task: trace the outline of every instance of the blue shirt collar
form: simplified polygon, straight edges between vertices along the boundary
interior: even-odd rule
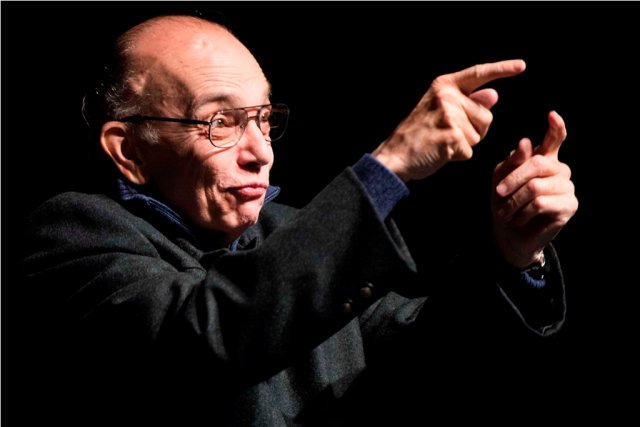
[[[126,204],[133,204],[144,209],[166,221],[172,226],[188,236],[192,239],[197,239],[196,235],[178,213],[162,202],[153,197],[145,194],[143,186],[136,186],[126,182],[122,179],[118,179],[118,196],[120,200]],[[280,192],[280,188],[276,186],[268,186],[264,203],[265,205],[277,197]],[[228,249],[233,250],[237,250],[239,238],[232,242]]]

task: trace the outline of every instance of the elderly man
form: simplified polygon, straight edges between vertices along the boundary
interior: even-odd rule
[[[271,143],[281,137],[288,123],[288,107],[270,102],[270,85],[252,54],[222,26],[190,16],[167,16],[148,20],[123,34],[116,43],[118,61],[96,97],[85,104],[88,120],[100,128],[100,144],[122,175],[114,192],[104,195],[69,193],[57,196],[37,209],[28,221],[25,288],[34,294],[39,321],[47,319],[45,371],[55,372],[53,379],[68,382],[66,394],[49,408],[68,422],[92,422],[91,417],[121,417],[134,411],[136,422],[207,417],[212,423],[242,425],[321,425],[350,420],[349,406],[369,375],[375,380],[376,367],[395,360],[387,356],[415,341],[429,346],[429,322],[438,312],[438,297],[426,298],[416,280],[414,262],[389,216],[398,201],[409,194],[405,182],[427,178],[449,161],[467,160],[490,126],[497,91],[477,88],[493,80],[520,74],[526,67],[520,59],[480,65],[437,78],[413,111],[374,152],[343,172],[300,211],[271,202],[279,190],[268,183],[274,159]],[[451,266],[450,287],[468,279],[505,313],[504,320],[520,324],[522,334],[550,335],[563,323],[563,286],[556,255],[549,243],[578,209],[568,167],[558,161],[557,152],[566,134],[562,118],[552,111],[545,140],[535,149],[527,138],[495,169],[493,197],[494,241],[482,252],[462,254]],[[444,292],[441,307],[448,307]]]

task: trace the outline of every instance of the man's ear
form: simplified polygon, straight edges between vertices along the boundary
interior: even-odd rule
[[[114,121],[109,121],[102,126],[100,138],[100,142],[103,149],[112,159],[122,174],[130,181],[135,184],[140,185],[145,184],[148,180],[148,175],[145,170],[145,163],[140,157],[130,132],[128,132],[125,123]]]

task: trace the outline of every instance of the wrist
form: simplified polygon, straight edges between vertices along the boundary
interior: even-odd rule
[[[517,269],[523,270],[534,264],[540,263],[541,265],[544,260],[544,248],[532,251],[523,251],[521,245],[515,244],[508,239],[502,236],[494,230],[493,239],[498,253],[504,262]]]
[[[499,251],[496,255],[497,257],[498,277],[506,280],[517,281],[522,281],[531,284],[535,287],[540,288],[544,286],[545,280],[545,276],[549,273],[551,265],[547,262],[543,249],[533,255],[535,256],[529,258],[529,262],[518,265],[506,259]]]
[[[504,254],[503,252],[504,261],[516,268],[521,270],[525,270],[533,266],[539,265],[540,266],[544,265],[546,261],[545,259],[543,249],[531,255],[527,256],[520,256],[514,253]]]
[[[535,256],[535,260],[531,263],[522,269],[522,271],[527,273],[531,278],[538,280],[544,279],[544,276],[548,269],[545,256],[543,250],[540,250]]]
[[[401,179],[404,183],[408,183],[411,180],[409,176],[406,171],[406,168],[404,164],[397,156],[380,146],[371,154],[376,160]]]
[[[546,264],[546,259],[544,254],[544,250],[541,249],[539,252],[535,253],[533,257],[531,262],[526,265],[523,269],[529,269],[535,267],[544,267]]]

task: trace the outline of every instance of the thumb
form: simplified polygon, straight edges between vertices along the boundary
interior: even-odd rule
[[[558,152],[563,141],[566,139],[567,133],[566,127],[563,119],[557,112],[551,111],[548,116],[548,120],[549,126],[545,135],[543,142],[538,150],[539,153],[545,155],[550,155],[558,157]]]
[[[469,98],[479,104],[488,109],[492,108],[496,104],[498,100],[498,93],[493,89],[487,88],[485,89],[479,90],[469,95]]]

